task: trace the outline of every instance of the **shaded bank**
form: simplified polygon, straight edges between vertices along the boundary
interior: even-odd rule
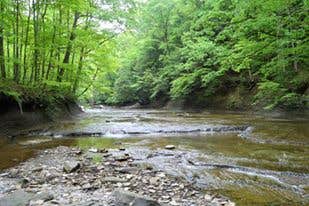
[[[13,136],[25,129],[38,125],[52,121],[65,118],[69,118],[76,114],[82,112],[78,105],[76,103],[74,98],[68,97],[60,98],[54,95],[52,101],[43,99],[39,99],[31,96],[31,98],[23,96],[24,101],[17,99],[10,95],[5,94],[0,92],[0,136]]]

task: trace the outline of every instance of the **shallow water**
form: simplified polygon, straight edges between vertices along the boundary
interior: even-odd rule
[[[0,138],[0,170],[9,167],[34,155],[39,150],[60,145],[66,145],[79,146],[84,148],[95,147],[116,147],[119,142],[128,143],[131,147],[148,148],[154,152],[163,151],[166,144],[172,144],[176,146],[173,157],[163,155],[143,160],[153,164],[157,167],[177,176],[182,176],[202,188],[227,195],[239,205],[304,205],[309,204],[309,119],[305,114],[291,115],[273,114],[263,115],[248,113],[232,113],[215,111],[199,112],[193,112],[158,110],[132,110],[104,108],[106,109],[90,109],[73,120],[65,121],[50,125],[46,125],[39,130],[32,131],[30,135],[10,139]],[[132,155],[137,155],[136,150],[132,149]]]

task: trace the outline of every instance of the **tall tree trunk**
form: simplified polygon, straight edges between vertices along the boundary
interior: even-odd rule
[[[35,1],[33,0],[32,1],[33,13],[33,17],[34,35],[34,48],[33,65],[32,72],[31,76],[34,77],[34,81],[37,81],[38,79],[39,70],[38,59],[39,55],[38,42],[38,31],[39,33],[38,26],[38,7],[39,7]]]
[[[85,49],[86,48],[82,47],[80,56],[78,64],[78,66],[75,79],[72,90],[75,95],[79,82],[79,78],[81,74],[83,64],[83,60],[85,51]]]
[[[40,16],[42,23],[41,21],[42,28],[42,32],[43,34],[46,33],[45,24],[45,17],[47,13],[47,9],[49,4],[48,4],[46,0],[44,2],[45,6],[43,11],[41,17]],[[47,47],[44,47],[43,53],[42,56],[41,74],[41,75],[40,79],[43,80],[45,75],[45,71],[46,57],[46,53]],[[45,36],[43,36],[44,38],[43,37],[43,42],[46,42]]]
[[[7,66],[9,64],[10,58],[11,57],[10,52],[10,44],[8,36],[6,39],[6,51],[7,55],[6,58],[6,62],[5,62]],[[8,68],[6,71],[6,77],[8,78],[10,76],[10,72]]]
[[[53,14],[54,25],[53,28],[53,32],[51,44],[49,59],[48,65],[45,77],[46,80],[50,79],[49,78],[50,71],[52,67],[52,63],[54,50],[55,45],[56,31],[56,27],[55,23],[56,25],[55,16],[55,11]]]
[[[75,31],[77,26],[77,22],[79,18],[79,13],[77,12],[75,12],[74,17],[72,28],[70,35],[70,36],[66,49],[63,61],[63,65],[65,65],[69,63],[70,55],[71,55],[72,47],[73,42],[76,37]],[[61,66],[59,71],[57,79],[57,81],[61,82],[64,74],[64,70],[63,66]]]
[[[19,81],[20,72],[19,71],[19,38],[19,7],[20,5],[19,0],[16,0],[16,4],[15,19],[16,22],[15,26],[15,31],[14,38],[15,36],[14,49],[14,53],[15,51],[14,58],[14,81],[18,83]]]
[[[4,8],[4,4],[1,0],[0,7],[1,18],[0,31],[0,66],[1,74],[1,78],[5,79],[6,77],[5,59],[4,44],[4,25],[3,18]]]
[[[29,8],[27,20],[26,33],[24,45],[24,49],[23,64],[23,83],[25,83],[27,74],[27,50],[29,38],[30,23],[31,13],[31,5],[29,5]]]

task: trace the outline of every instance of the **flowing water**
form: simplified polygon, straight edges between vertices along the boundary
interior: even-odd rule
[[[90,109],[73,120],[62,121],[54,124],[41,126],[30,132],[30,134],[8,139],[0,137],[0,170],[9,167],[34,155],[38,150],[61,145],[85,147],[114,147],[120,142],[125,143],[129,153],[141,162],[146,162],[173,175],[180,176],[205,189],[226,195],[240,205],[309,205],[309,119],[305,114],[291,115],[274,114],[268,115],[261,115],[249,113],[233,113],[213,111],[203,112],[193,112],[162,110],[140,110],[104,108],[102,109]],[[176,150],[170,151],[163,149],[168,144],[176,145]]]

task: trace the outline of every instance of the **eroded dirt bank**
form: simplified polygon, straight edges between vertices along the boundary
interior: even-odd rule
[[[69,118],[82,112],[81,110],[74,100],[69,98],[65,99],[58,100],[54,103],[48,102],[44,102],[41,100],[35,100],[31,99],[18,102],[18,101],[9,96],[0,93],[0,136],[15,136],[19,134],[23,130],[30,128],[39,127],[39,125],[48,123],[55,120],[59,120]]]

